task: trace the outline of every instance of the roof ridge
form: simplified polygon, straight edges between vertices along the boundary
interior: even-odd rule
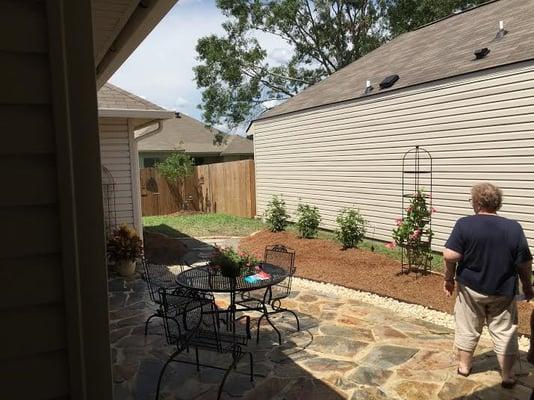
[[[134,94],[122,88],[115,85],[110,82],[105,83],[109,88],[138,102],[144,103],[144,104],[152,107],[156,107],[162,110],[166,110],[164,108],[152,102]]]
[[[459,15],[464,14],[477,9],[488,5],[502,0],[489,0],[489,1],[476,5],[467,8],[458,12],[454,13],[454,12],[446,16],[427,23],[420,26],[410,31],[402,33],[405,34],[418,31],[429,26],[439,23],[450,18],[455,17]]]

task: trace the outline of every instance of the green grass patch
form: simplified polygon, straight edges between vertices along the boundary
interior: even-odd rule
[[[188,236],[195,237],[218,236],[247,236],[254,232],[265,228],[265,225],[259,220],[247,218],[232,216],[224,214],[189,214],[187,215],[174,215],[152,216],[143,217],[143,223],[145,231],[152,232],[161,233],[171,237],[183,237]]]

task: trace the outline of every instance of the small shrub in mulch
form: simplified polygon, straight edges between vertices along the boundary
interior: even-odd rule
[[[266,230],[241,240],[239,247],[261,259],[266,245],[281,244],[296,250],[296,275],[303,278],[340,285],[397,299],[405,302],[419,304],[437,310],[453,314],[454,298],[445,296],[442,290],[443,277],[435,274],[416,278],[414,274],[406,275],[399,275],[401,267],[400,262],[385,255],[361,249],[354,249],[342,250],[337,242],[331,240],[317,239],[312,241],[300,238],[290,232],[283,232],[275,233]],[[518,304],[519,310],[519,331],[523,334],[530,334],[530,314],[534,308],[533,304],[522,302]]]
[[[320,216],[318,208],[315,206],[311,206],[308,204],[298,204],[296,215],[297,220],[295,224],[301,238],[310,239],[317,237],[320,221]]]

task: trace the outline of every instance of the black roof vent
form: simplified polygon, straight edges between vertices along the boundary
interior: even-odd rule
[[[490,52],[490,49],[488,48],[483,48],[475,51],[474,54],[477,60],[485,58]]]
[[[175,112],[175,117],[177,118],[181,118],[180,112]]]
[[[397,75],[389,75],[391,76],[387,76],[380,84],[379,83],[380,89],[384,89],[392,87],[399,79],[399,76]]]

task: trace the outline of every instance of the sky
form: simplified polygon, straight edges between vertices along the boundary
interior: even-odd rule
[[[141,44],[110,80],[113,84],[155,103],[167,109],[179,111],[201,120],[201,113],[197,106],[201,101],[201,91],[197,89],[192,68],[197,64],[195,47],[199,38],[212,34],[223,34],[221,25],[225,18],[215,5],[215,0],[180,0]],[[290,57],[291,51],[289,45],[273,35],[259,33],[255,35],[268,53],[269,62],[275,64],[282,62]]]

